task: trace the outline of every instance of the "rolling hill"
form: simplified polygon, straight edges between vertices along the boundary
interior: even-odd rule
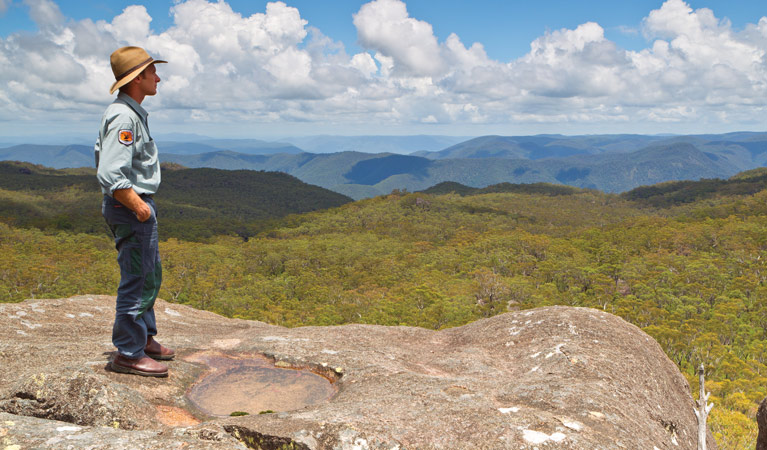
[[[242,170],[227,171],[207,168],[194,169],[178,168],[171,170],[164,168],[162,173],[163,181],[156,199],[164,236],[196,240],[222,234],[237,234],[246,239],[269,225],[269,221],[291,215],[339,206],[352,201],[349,197],[315,186],[307,184],[285,173]],[[100,212],[101,194],[95,176],[95,169],[80,169],[58,170],[17,162],[0,162],[0,221],[17,226],[47,229],[59,229],[90,233],[106,231]]]
[[[242,169],[285,172],[303,181],[358,199],[386,194],[396,189],[413,191],[426,189],[443,182],[456,182],[469,187],[480,188],[501,183],[550,183],[613,192],[624,192],[640,186],[675,180],[697,180],[707,178],[726,178],[736,173],[767,165],[767,133],[742,133],[717,135],[671,136],[615,135],[571,136],[549,135],[513,137],[503,136],[484,136],[452,145],[439,151],[418,151],[408,155],[402,154],[403,148],[430,147],[450,140],[445,137],[428,136],[397,140],[393,137],[313,137],[295,141],[324,151],[334,148],[346,149],[364,145],[399,150],[385,153],[371,153],[359,151],[342,151],[331,153],[308,153],[291,144],[248,140],[223,140],[201,139],[188,143],[173,141],[162,144],[162,160],[193,168]],[[0,150],[0,159],[29,161],[58,168],[92,165],[91,149],[86,146],[40,146],[20,145]]]
[[[267,155],[280,153],[295,154],[304,151],[293,145],[285,143],[275,143],[252,139],[206,139],[199,141],[192,142],[178,141],[166,141],[161,143],[161,152],[177,154],[197,154],[224,151],[231,151],[248,155]]]
[[[626,153],[637,150],[663,140],[662,137],[634,135],[576,136],[572,137],[557,135],[540,135],[538,136],[482,136],[452,146],[437,152],[422,152],[418,155],[433,159],[470,158],[484,158],[488,157],[537,160],[547,158],[560,158],[578,155],[609,153]]]
[[[333,153],[353,151],[357,152],[410,154],[416,152],[435,152],[464,141],[469,138],[465,137],[430,135],[398,136],[343,136],[322,135],[318,136],[295,137],[287,138],[282,140],[312,153]]]
[[[442,182],[451,181],[478,188],[500,183],[529,183],[544,182],[612,192],[623,192],[639,186],[673,180],[695,180],[703,178],[728,177],[741,170],[754,168],[733,164],[733,158],[716,155],[718,150],[709,148],[705,153],[690,143],[673,143],[665,145],[658,144],[628,153],[581,154],[564,158],[532,159],[489,157],[431,159],[412,155],[351,153],[256,156],[224,152],[199,155],[164,155],[164,159],[190,167],[244,168],[255,170],[277,170],[291,174],[306,182],[339,192],[356,199],[388,193],[395,189],[423,190]]]
[[[11,161],[23,161],[55,168],[94,167],[93,145],[53,145],[19,144],[0,149],[0,160]],[[174,141],[162,141],[160,152],[183,155],[198,154],[208,154],[234,152],[238,155],[245,155],[249,156],[283,154],[300,154],[302,150],[290,144],[269,142],[247,139],[238,139],[223,140],[206,139],[201,141],[188,142]],[[230,168],[240,168],[236,165]]]
[[[704,363],[715,409],[710,422],[721,448],[748,448],[756,434],[753,417],[767,381],[766,327],[767,307],[765,226],[767,169],[750,170],[725,179],[669,182],[636,188],[619,196],[556,184],[501,184],[478,188],[446,182],[416,194],[398,193],[305,214],[248,222],[269,204],[280,207],[280,192],[303,184],[284,174],[206,169],[170,169],[165,164],[163,190],[158,198],[164,272],[162,298],[225,315],[292,327],[367,323],[432,328],[452,327],[506,311],[556,305],[596,308],[621,316],[652,336],[695,388],[696,368]],[[114,250],[98,212],[98,195],[92,169],[55,170],[23,163],[0,163],[0,296],[6,301],[66,297],[83,293],[113,293],[120,273],[114,263]],[[681,140],[645,146],[633,155],[637,172],[662,171],[649,163],[703,165],[715,170],[726,158],[722,154],[700,151],[704,141]],[[580,182],[595,174],[586,170],[596,160],[617,179],[631,174],[625,155],[575,155],[551,171],[577,169],[560,175]],[[428,175],[440,161],[392,158],[375,167],[381,172],[352,172],[356,182],[384,182],[394,177]],[[735,156],[751,155],[747,147],[728,144],[730,167]],[[329,192],[303,185],[300,197],[323,193]],[[559,356],[569,368],[583,363]],[[335,164],[339,155],[328,155],[322,164]],[[414,161],[423,166],[407,174],[407,165]],[[544,164],[553,160],[522,160],[527,164]],[[169,237],[191,237],[205,242],[190,242]],[[312,164],[312,155],[305,155],[303,169]],[[494,158],[495,165],[517,160]],[[290,200],[301,209],[305,198]],[[478,165],[484,159],[466,158]]]
[[[22,161],[54,168],[93,167],[95,163],[94,152],[93,146],[77,145],[44,145],[22,144],[0,149],[0,161]]]

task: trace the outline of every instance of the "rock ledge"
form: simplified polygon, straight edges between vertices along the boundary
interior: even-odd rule
[[[619,318],[591,308],[550,307],[509,313],[440,332],[417,328],[356,325],[286,329],[258,322],[232,319],[159,300],[156,306],[161,342],[177,349],[178,358],[170,363],[171,376],[161,380],[114,373],[106,368],[113,348],[110,342],[113,296],[80,296],[64,299],[30,301],[0,305],[0,448],[35,448],[336,449],[601,449],[696,450],[697,425],[688,383],[651,337]],[[208,368],[191,358],[202,351],[233,355],[265,355],[283,367],[308,368],[333,380],[338,391],[330,401],[293,411],[235,417],[209,417],[195,410],[184,394]],[[709,432],[708,448],[717,448]]]

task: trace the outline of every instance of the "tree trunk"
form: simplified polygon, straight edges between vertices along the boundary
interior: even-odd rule
[[[756,450],[767,450],[767,397],[761,403],[758,409],[756,416],[758,427],[758,433],[756,445]]]
[[[699,382],[700,388],[699,399],[697,402],[697,409],[695,410],[695,414],[698,420],[698,450],[706,450],[707,423],[707,417],[713,407],[712,403],[706,404],[710,394],[705,392],[704,367],[702,363],[698,369],[699,377]]]

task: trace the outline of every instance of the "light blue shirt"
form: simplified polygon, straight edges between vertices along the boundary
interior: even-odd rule
[[[99,136],[94,148],[97,171],[97,177],[103,193],[112,196],[115,190],[131,188],[138,194],[153,194],[157,192],[161,179],[160,165],[157,148],[149,132],[147,122],[148,113],[131,97],[121,92],[112,104],[108,106],[102,118]]]

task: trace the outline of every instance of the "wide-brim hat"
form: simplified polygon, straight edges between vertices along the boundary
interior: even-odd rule
[[[112,53],[110,58],[111,66],[116,81],[109,90],[112,95],[116,90],[125,85],[141,73],[148,66],[155,63],[167,63],[167,61],[153,59],[143,48],[131,46],[127,46],[119,49]]]

